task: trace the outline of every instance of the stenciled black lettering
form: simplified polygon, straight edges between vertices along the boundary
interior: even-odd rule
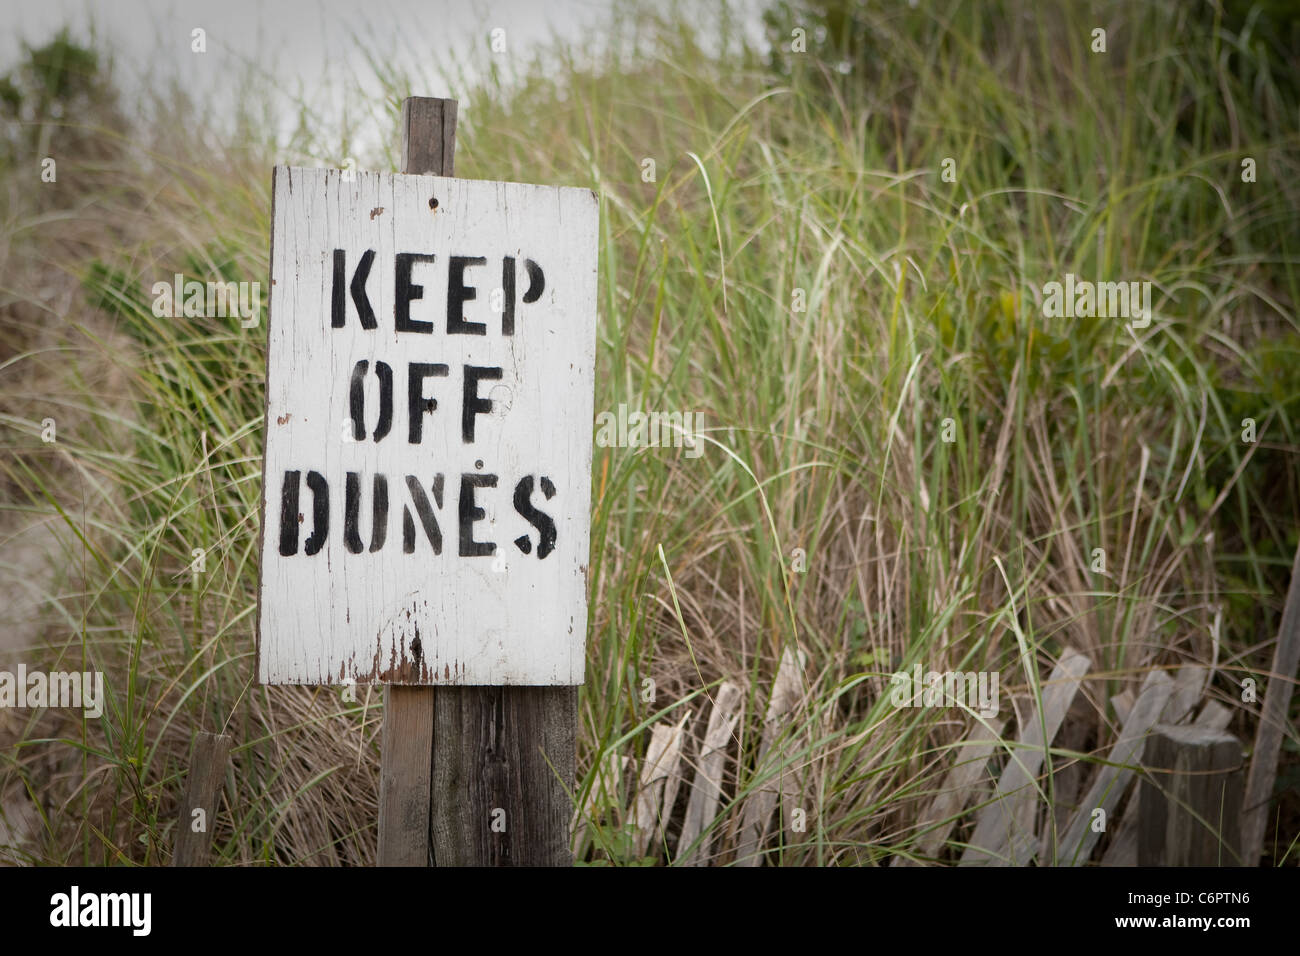
[[[411,277],[412,267],[415,262],[432,262],[436,259],[434,254],[398,253],[396,257],[395,272],[395,328],[397,332],[411,332],[431,334],[434,329],[432,321],[410,320],[410,301],[423,298],[423,285],[412,284]]]
[[[299,531],[298,512],[301,471],[285,471],[282,488],[280,524],[279,555],[290,556],[298,553]]]
[[[441,531],[423,488],[415,476],[408,475],[405,480],[411,500],[419,516],[426,535],[432,546],[435,555],[441,554],[443,541]],[[415,533],[414,524],[409,507],[403,507],[403,550],[407,555],[415,551]],[[440,473],[435,476],[432,488],[437,507],[441,509],[443,505],[444,476]]]
[[[341,328],[345,325],[346,291],[345,287],[346,277],[345,252],[341,249],[334,249],[333,254],[333,266],[331,308],[331,327],[336,328]]]
[[[450,373],[448,365],[437,363],[412,363],[408,364],[408,411],[409,415],[408,440],[409,444],[419,444],[422,439],[422,427],[424,414],[432,413],[437,407],[437,400],[431,397],[426,399],[423,394],[423,380],[431,376],[446,376]]]
[[[477,414],[486,414],[490,412],[493,404],[491,400],[479,397],[478,392],[478,382],[483,379],[498,380],[503,377],[503,370],[499,367],[480,367],[465,365],[464,371],[462,418],[462,436],[464,444],[472,443],[475,439],[475,422]]]
[[[363,441],[365,437],[364,402],[364,379],[369,366],[368,360],[359,360],[355,365],[350,379],[349,396],[349,414],[352,421],[352,433],[355,441]],[[391,368],[384,362],[378,360],[375,364],[375,373],[380,383],[380,405],[379,418],[373,437],[375,443],[381,440],[391,431],[393,414],[393,377]]]
[[[523,302],[527,304],[537,301],[540,297],[545,288],[545,279],[542,269],[535,261],[525,258],[525,267],[529,277],[529,288],[523,297]]]
[[[393,375],[390,366],[381,361],[376,361],[375,372],[380,381],[380,409],[379,420],[373,438],[376,443],[383,439],[391,431],[393,415]]]
[[[534,489],[534,478],[530,474],[519,481],[514,491],[513,499],[515,510],[539,531],[539,541],[537,555],[539,559],[544,559],[554,550],[557,537],[556,525],[551,517],[533,506],[530,499]],[[544,476],[540,480],[541,490],[547,500],[553,498],[556,492],[554,485],[548,477]],[[523,554],[530,554],[532,546],[530,536],[523,535],[513,541]]]
[[[516,277],[515,266],[516,258],[507,256],[503,261],[502,283],[503,297],[502,324],[502,334],[513,336],[514,332],[515,300],[515,283]]]
[[[363,552],[364,546],[360,538],[358,524],[360,505],[360,475],[355,472],[347,472],[345,490],[345,526],[344,533],[345,545],[350,553],[357,554]],[[383,474],[375,474],[372,484],[372,516],[370,553],[374,553],[382,547],[386,539],[388,506],[387,479]]]
[[[355,365],[350,379],[349,400],[349,412],[352,422],[353,440],[358,441],[363,441],[365,437],[364,408],[364,378],[369,366],[368,360],[359,360]]]
[[[449,263],[447,310],[447,334],[486,335],[487,329],[485,324],[465,321],[463,314],[463,303],[477,298],[476,288],[464,285],[464,270],[469,266],[486,264],[486,257],[478,257],[452,256]]]
[[[349,288],[362,328],[370,330],[377,328],[377,321],[367,293],[366,286],[371,268],[376,254],[374,250],[367,250],[363,255],[352,278]],[[338,272],[340,261],[336,254],[335,265],[337,278],[341,278]],[[340,318],[336,325],[340,328],[343,324]]]
[[[496,487],[498,478],[495,474],[462,473],[458,506],[459,526],[459,555],[463,557],[488,556],[494,554],[496,549],[495,543],[474,541],[473,526],[475,522],[486,517],[485,509],[477,506],[475,499],[475,488],[480,487]]]
[[[326,479],[316,471],[309,471],[306,480],[307,485],[313,496],[313,531],[304,544],[304,553],[309,556],[316,554],[321,550],[327,540],[329,529],[329,488]]]

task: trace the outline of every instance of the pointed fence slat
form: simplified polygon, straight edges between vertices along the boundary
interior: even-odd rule
[[[1232,710],[1213,700],[1207,702],[1195,721],[1195,725],[1214,730],[1224,730],[1232,720]]]
[[[227,770],[229,753],[234,738],[228,735],[199,732],[196,736],[185,801],[179,821],[171,866],[179,867],[203,866],[208,864],[219,801]]]
[[[699,758],[678,843],[678,862],[690,866],[705,866],[710,858],[714,834],[707,835],[697,847],[691,847],[715,818],[721,797],[721,789],[726,753],[743,710],[743,693],[737,685],[725,681],[719,688],[701,746]]]
[[[1114,836],[1099,864],[1104,867],[1132,867],[1137,865],[1138,823],[1140,816],[1140,788],[1135,788],[1123,815],[1114,825]],[[1174,683],[1174,691],[1165,707],[1162,719],[1165,723],[1176,724],[1183,720],[1195,707],[1205,690],[1209,676],[1208,668],[1198,665],[1188,665],[1180,669]],[[1210,713],[1212,721],[1218,719],[1212,708],[1217,708],[1230,718],[1230,712],[1212,701],[1207,703],[1196,723],[1200,723]],[[1076,863],[1082,865],[1087,861],[1081,854]]]
[[[678,770],[688,713],[675,725],[657,723],[651,730],[652,735],[641,769],[634,821],[636,831],[635,844],[637,857],[645,856],[656,834],[662,830],[672,809],[668,798],[674,799],[680,778]]]
[[[1037,792],[1034,782],[1043,763],[1046,748],[1054,738],[1091,664],[1087,657],[1070,649],[1063,655],[1042,690],[1042,712],[1033,716],[1021,730],[1018,745],[1014,748],[996,788],[997,798],[982,810],[960,865],[1024,865],[1031,861],[1037,849],[1033,823]]]
[[[1082,801],[1059,844],[1058,862],[1062,865],[1078,866],[1086,863],[1102,834],[1093,829],[1093,814],[1098,809],[1103,810],[1107,819],[1111,817],[1133,778],[1145,739],[1175,695],[1175,683],[1163,671],[1152,671],[1147,676],[1137,700],[1124,723],[1119,738],[1111,749],[1092,786]]]
[[[978,784],[988,775],[987,764],[1001,736],[1005,720],[995,720],[991,725],[977,723],[958,747],[955,763],[944,778],[940,792],[921,815],[919,829],[925,831],[917,841],[917,856],[924,858],[936,857],[958,821],[958,816],[965,807]],[[892,866],[919,866],[924,864],[914,858],[899,855],[893,858]]]
[[[787,647],[783,653],[777,673],[764,723],[764,728],[755,774],[769,772],[774,749],[780,757],[783,753],[776,746],[786,729],[803,693],[803,655]],[[781,770],[774,779],[768,781],[746,798],[741,833],[735,860],[736,866],[758,866],[761,861],[760,852],[766,837],[769,823],[777,801],[786,784],[784,778],[788,770]]]

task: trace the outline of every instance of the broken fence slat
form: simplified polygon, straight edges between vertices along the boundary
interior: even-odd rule
[[[790,713],[796,708],[802,695],[802,672],[804,655],[787,646],[782,654],[764,723],[764,728],[755,774],[763,773],[776,743],[785,731]],[[760,852],[767,833],[768,824],[785,781],[767,782],[746,799],[741,834],[735,860],[736,866],[757,866],[761,863]]]
[[[670,795],[668,783],[677,778],[677,767],[680,760],[686,722],[689,718],[689,713],[674,725],[658,723],[651,730],[651,739],[640,771],[640,784],[637,796],[634,821],[636,832],[636,856],[641,857],[646,855],[656,834],[661,828],[671,810],[671,805],[666,798],[675,798],[677,785],[673,782]]]
[[[178,824],[177,833],[171,865],[175,867],[204,866],[208,864],[218,800],[227,765],[232,738],[226,735],[201,732],[196,735],[193,759],[189,774],[186,797]]]
[[[1032,833],[1036,791],[1033,784],[1043,763],[1046,748],[1054,738],[1091,664],[1087,657],[1070,649],[1061,658],[1042,690],[1042,714],[1035,713],[1022,730],[996,788],[997,797],[981,811],[969,844],[958,865],[1025,865],[1036,853],[1036,841]]]
[[[1232,720],[1232,710],[1216,701],[1207,701],[1203,709],[1194,722],[1195,725],[1209,729],[1218,730],[1224,730]]]
[[[1137,840],[1141,787],[1135,789],[1122,817],[1116,821],[1114,835],[1099,865],[1105,867],[1132,867],[1137,865]],[[1183,720],[1194,708],[1208,685],[1209,670],[1201,665],[1187,665],[1180,669],[1174,682],[1174,691],[1165,707],[1162,719],[1165,723],[1176,724]],[[1210,701],[1197,720],[1198,725],[1212,707],[1219,707]],[[1079,858],[1079,866],[1087,860]],[[1116,799],[1116,803],[1122,797],[1122,793]]]
[[[1111,703],[1115,711],[1118,720],[1121,725],[1126,722],[1129,714],[1135,702],[1135,697],[1132,691],[1128,689],[1124,689],[1111,697]]]
[[[972,790],[987,774],[987,764],[1001,736],[1006,721],[998,719],[988,726],[977,722],[959,748],[955,762],[943,780],[940,792],[921,815],[919,829],[932,828],[917,840],[917,856],[932,858],[937,855],[958,821],[957,817],[969,800]],[[891,866],[917,866],[924,865],[910,857],[894,856]]]
[[[725,681],[719,688],[701,746],[699,758],[678,843],[678,861],[684,865],[705,866],[710,858],[713,836],[709,834],[695,849],[690,848],[715,818],[721,797],[721,787],[727,749],[742,712],[743,694],[738,686]]]
[[[1059,844],[1059,862],[1063,865],[1079,866],[1087,862],[1102,833],[1092,829],[1095,810],[1102,809],[1107,819],[1113,814],[1133,777],[1146,736],[1160,718],[1167,705],[1174,702],[1176,684],[1163,671],[1153,671],[1148,674],[1137,700],[1125,721],[1118,739],[1111,749],[1096,779],[1078,808]]]
[[[1190,664],[1179,668],[1174,680],[1173,693],[1166,707],[1161,722],[1173,724],[1179,723],[1190,714],[1204,695],[1209,676],[1209,669],[1201,665]]]

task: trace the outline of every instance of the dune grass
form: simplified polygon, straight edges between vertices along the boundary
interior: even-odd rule
[[[796,831],[783,805],[762,854],[768,864],[881,864],[916,852],[919,817],[976,717],[961,708],[895,709],[888,675],[909,668],[999,672],[1006,715],[1021,715],[1066,647],[1088,654],[1094,666],[1041,784],[1043,827],[1063,826],[1056,787],[1083,788],[1117,734],[1109,698],[1155,669],[1197,662],[1213,669],[1209,694],[1236,711],[1232,730],[1251,741],[1258,711],[1242,701],[1241,680],[1266,674],[1296,532],[1297,281],[1297,103],[1255,47],[1183,5],[933,4],[863,15],[867,46],[848,72],[810,35],[807,54],[763,54],[737,39],[705,49],[683,15],[624,14],[620,44],[557,46],[551,71],[516,63],[509,84],[492,71],[463,97],[457,175],[592,187],[601,194],[600,309],[596,408],[700,412],[706,450],[597,448],[594,462],[588,680],[580,696],[578,860],[594,863],[675,863],[685,787],[663,837],[640,850],[633,825],[638,768],[653,724],[682,720],[698,742],[722,680],[742,686],[745,706],[726,760],[721,811],[706,833],[711,863],[735,863],[748,798],[794,773],[808,824]],[[270,165],[282,161],[336,164],[347,147],[316,130],[309,142],[196,149],[168,132],[72,118],[57,128],[99,145],[84,159],[61,160],[58,191],[30,196],[29,159],[5,171],[0,383],[5,532],[38,521],[58,545],[39,590],[41,649],[25,653],[30,666],[102,668],[110,699],[103,719],[0,710],[0,797],[38,807],[39,825],[6,856],[45,863],[156,864],[168,860],[193,731],[222,729],[236,737],[213,847],[221,865],[373,863],[381,695],[256,685],[253,668],[265,322],[153,317],[148,286],[173,275],[267,281]],[[1152,323],[1044,317],[1042,287],[1066,277],[1152,282]],[[774,672],[785,648],[803,651],[802,697],[775,759],[758,759]],[[1284,797],[1266,842],[1271,863],[1295,863],[1297,805]],[[384,74],[392,130],[402,96],[425,92],[418,79]],[[971,830],[965,815],[940,859],[951,862]],[[798,15],[776,12],[771,21],[787,46]],[[1108,26],[1108,53],[1090,53],[1090,30]],[[59,422],[54,445],[39,440],[44,418]],[[1241,181],[1244,157],[1255,159],[1257,182]],[[1243,418],[1255,420],[1258,441],[1243,442]]]

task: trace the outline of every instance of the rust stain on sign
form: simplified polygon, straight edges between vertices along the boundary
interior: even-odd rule
[[[383,214],[385,210],[384,207],[375,207],[370,211],[369,218],[373,221],[377,215]]]
[[[402,618],[400,625],[393,619],[376,634],[375,647],[368,670],[361,671],[354,654],[339,665],[340,682],[363,684],[392,684],[425,685],[438,683],[436,664],[426,658],[425,638],[420,627],[420,602],[427,612],[428,602],[424,600],[402,609],[395,618]],[[444,676],[449,679],[452,672],[450,665],[444,665]],[[384,661],[386,645],[388,661],[385,668]],[[459,674],[460,668],[458,663],[454,669]]]
[[[354,656],[340,662],[337,683],[364,685],[395,684],[418,685],[458,684],[465,672],[461,661],[444,662],[440,677],[436,665],[425,658],[424,644],[417,625],[411,635],[408,649],[406,633],[400,634],[388,648],[388,667],[382,666],[384,654],[384,636],[377,633],[375,649],[368,670],[361,671]]]

